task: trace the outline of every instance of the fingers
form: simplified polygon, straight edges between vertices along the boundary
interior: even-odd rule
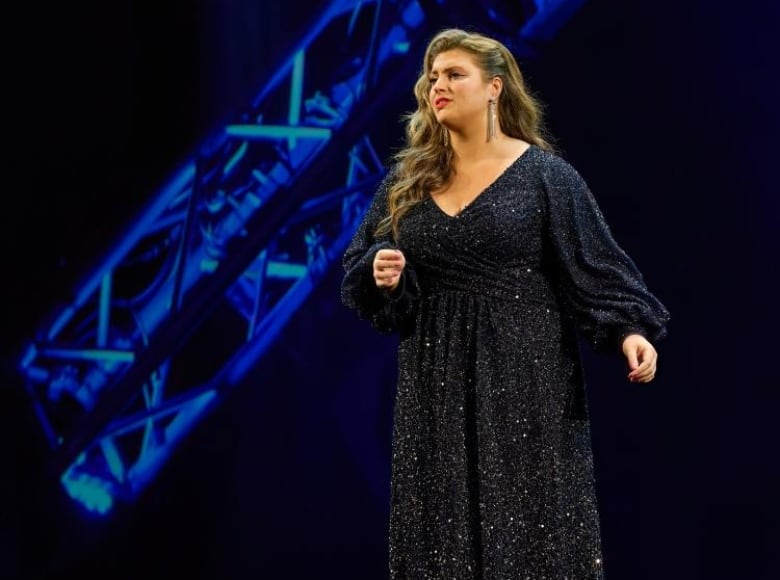
[[[645,337],[640,334],[632,334],[623,339],[623,353],[626,357],[626,361],[629,369],[628,380],[634,383],[648,383],[654,379],[658,361],[658,354],[653,346]]]
[[[638,358],[638,354],[636,349],[632,349],[625,353],[627,361],[628,367],[633,371],[637,369],[640,366]]]
[[[646,383],[651,381],[654,379],[656,371],[656,366],[649,362],[644,362],[635,369],[629,373],[628,378],[630,382]]]
[[[647,343],[647,345],[641,345],[636,349],[635,354],[636,360],[641,361],[637,367],[632,369],[628,376],[628,380],[632,382],[645,383],[652,381],[655,377],[657,369],[657,354],[654,348]],[[629,353],[626,354],[628,359]]]
[[[382,249],[378,251],[374,258],[373,267],[373,275],[377,286],[383,288],[394,289],[399,283],[401,273],[405,265],[405,258],[399,250]]]
[[[630,371],[627,378],[631,382],[647,383],[653,380],[656,374],[658,354],[652,344],[642,334],[634,333],[626,336],[623,341],[622,345],[622,349],[627,361]]]

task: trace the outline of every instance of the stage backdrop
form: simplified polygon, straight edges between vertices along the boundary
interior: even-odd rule
[[[6,179],[1,235],[8,260],[2,282],[4,378],[0,405],[3,453],[0,578],[55,578],[67,572],[86,578],[296,578],[380,579],[387,576],[386,535],[395,338],[376,334],[338,303],[339,269],[333,267],[244,385],[195,430],[137,502],[117,506],[109,518],[86,517],[46,470],[47,449],[14,372],[17,350],[59,302],[69,299],[74,283],[182,158],[258,88],[304,30],[318,3],[192,2],[139,3],[127,0],[91,6],[15,6],[4,21],[15,33],[3,36],[8,91]],[[547,119],[562,153],[588,181],[618,239],[672,313],[668,339],[660,344],[660,371],[655,383],[643,387],[625,382],[622,360],[585,351],[607,574],[610,580],[770,580],[778,568],[778,402],[777,368],[780,277],[776,160],[780,133],[780,9],[775,2],[629,2],[591,0],[584,5],[538,58],[521,61],[529,84],[547,106]],[[401,126],[396,114],[374,120],[401,141]]]

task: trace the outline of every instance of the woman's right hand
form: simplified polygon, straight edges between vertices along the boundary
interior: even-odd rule
[[[401,275],[406,263],[404,255],[400,250],[392,249],[381,249],[376,253],[373,263],[373,274],[377,288],[386,288],[389,292],[395,290],[399,283]]]

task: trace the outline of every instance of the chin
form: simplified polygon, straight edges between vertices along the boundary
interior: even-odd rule
[[[435,111],[435,116],[438,122],[448,128],[450,128],[451,123],[447,120],[449,116],[445,110]]]

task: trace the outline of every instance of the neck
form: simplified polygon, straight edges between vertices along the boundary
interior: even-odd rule
[[[493,157],[502,150],[506,136],[499,130],[494,138],[488,142],[486,136],[486,131],[479,135],[461,133],[453,131],[449,132],[450,143],[454,153],[454,161],[456,165],[475,162]]]

